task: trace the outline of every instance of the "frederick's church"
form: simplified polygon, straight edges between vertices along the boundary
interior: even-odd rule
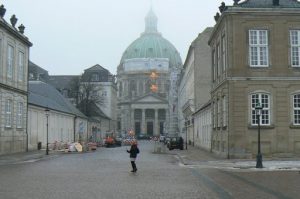
[[[175,135],[178,133],[178,125],[177,86],[179,77],[182,67],[182,61],[180,56],[174,45],[167,40],[162,35],[157,29],[157,17],[151,8],[145,19],[145,31],[134,41],[130,44],[124,52],[117,70],[118,102],[118,128],[123,132],[134,130],[137,136],[148,136],[164,134]]]

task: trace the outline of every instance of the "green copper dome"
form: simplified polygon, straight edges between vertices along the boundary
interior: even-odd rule
[[[171,67],[183,65],[179,54],[175,47],[167,40],[161,36],[161,35],[157,30],[157,18],[151,9],[145,19],[146,23],[145,28],[145,32],[141,34],[141,36],[130,44],[123,54],[121,59],[121,63],[128,59],[141,58],[169,58],[169,63]]]

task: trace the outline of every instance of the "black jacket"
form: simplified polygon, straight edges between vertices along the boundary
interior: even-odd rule
[[[127,150],[128,153],[130,153],[130,158],[136,158],[138,153],[139,153],[139,150],[137,146],[133,147],[135,146],[131,146],[130,150]]]

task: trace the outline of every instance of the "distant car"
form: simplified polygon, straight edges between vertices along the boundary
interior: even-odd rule
[[[183,142],[182,138],[178,137],[169,137],[169,141],[167,142],[167,146],[169,150],[178,149],[183,150]]]
[[[140,134],[136,137],[140,140],[149,140],[150,138],[150,136],[145,134]]]
[[[115,145],[118,146],[122,146],[122,141],[124,140],[120,137],[116,137],[115,140]]]
[[[161,142],[165,142],[166,137],[162,135],[161,135],[159,139],[160,141]]]

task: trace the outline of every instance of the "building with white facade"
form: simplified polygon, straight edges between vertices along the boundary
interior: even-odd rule
[[[37,149],[38,142],[42,142],[42,148],[46,148],[47,138],[47,122],[48,124],[48,143],[52,144],[56,142],[65,142],[63,143],[72,142],[86,142],[92,133],[93,132],[88,132],[88,118],[82,113],[77,109],[52,86],[44,82],[40,81],[29,81],[28,113],[28,144],[29,150]],[[49,109],[48,122],[47,120],[46,109]],[[89,130],[93,130],[91,126]]]
[[[202,126],[208,122],[207,117],[210,114],[205,112],[207,112],[207,107],[204,111],[203,106],[206,107],[211,97],[210,93],[211,87],[211,55],[210,48],[208,44],[209,39],[213,28],[207,28],[202,32],[200,33],[190,46],[187,57],[184,63],[183,68],[181,75],[179,87],[179,96],[178,105],[180,110],[179,113],[179,125],[181,132],[181,136],[185,139],[186,143],[198,146],[207,149],[208,145],[206,141],[200,139],[204,138],[208,137],[207,133],[209,133],[206,128],[204,133]],[[197,118],[195,121],[195,116]]]

